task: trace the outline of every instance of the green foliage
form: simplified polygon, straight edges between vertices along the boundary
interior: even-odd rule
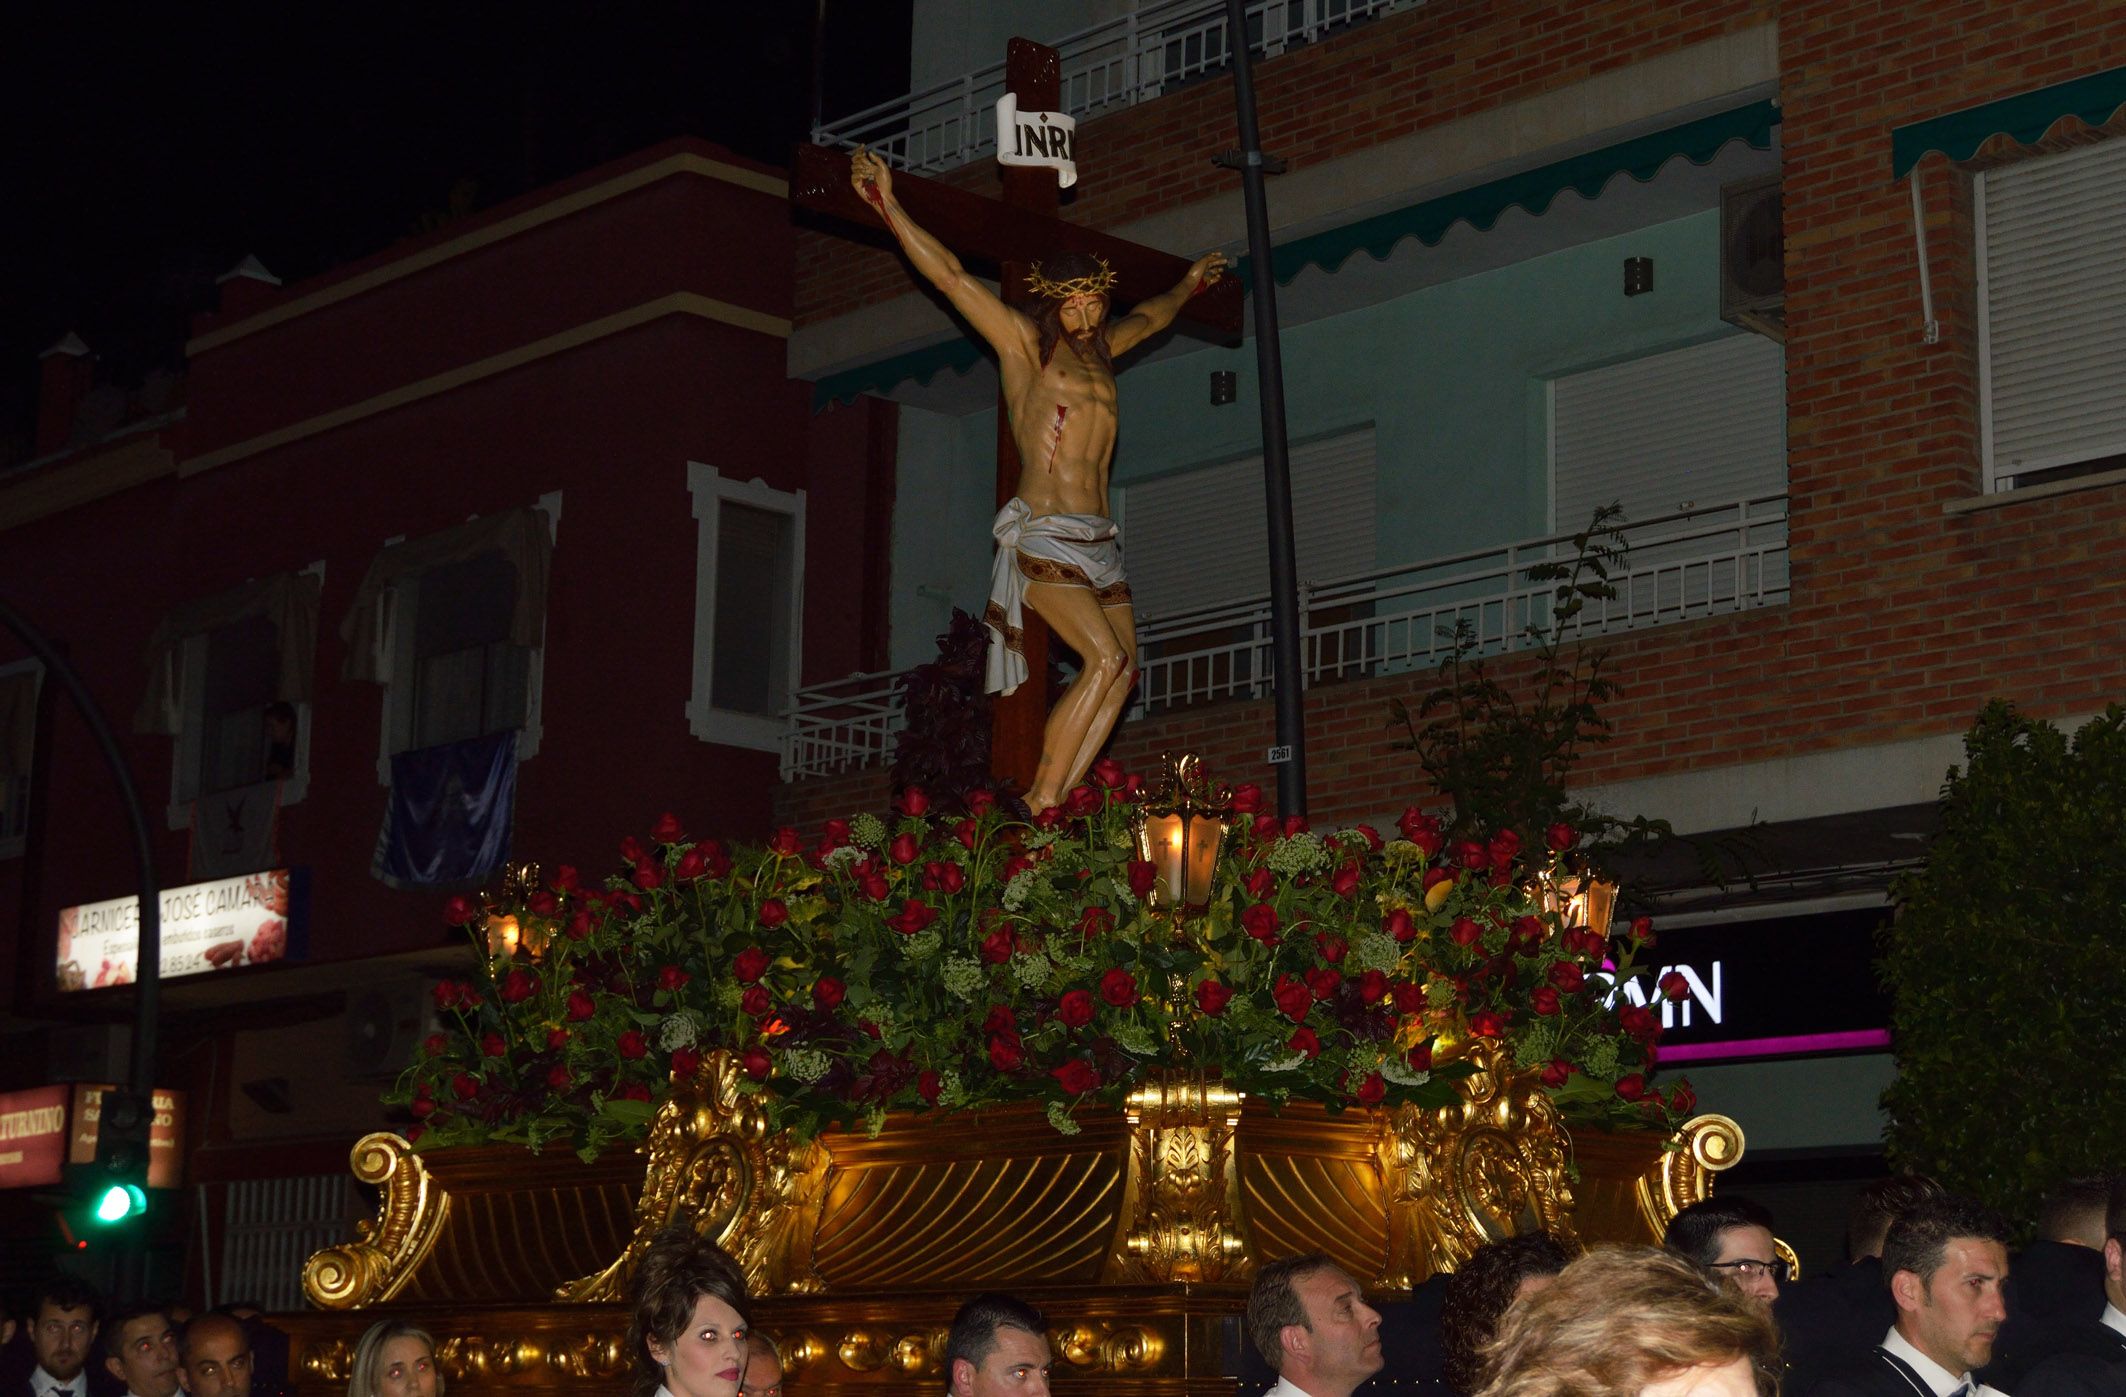
[[[1898,1078],[1886,1095],[1891,1158],[2028,1221],[2045,1191],[2068,1177],[2111,1172],[2126,1155],[2126,906],[2126,710],[2115,704],[2069,739],[2057,729],[1998,701],[1987,707],[1965,739],[1966,765],[1950,771],[1940,804],[1941,825],[1922,867],[1901,877],[1893,890],[1899,914],[1884,934],[1883,977],[1891,993]]]

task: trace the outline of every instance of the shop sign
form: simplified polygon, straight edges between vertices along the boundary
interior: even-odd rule
[[[161,891],[160,974],[166,979],[282,960],[301,950],[302,910],[291,870],[277,869]],[[139,900],[136,896],[66,908],[59,913],[56,960],[58,989],[70,991],[129,984],[137,977]]]

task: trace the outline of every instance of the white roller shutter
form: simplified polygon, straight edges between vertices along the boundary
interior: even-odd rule
[[[1118,491],[1126,563],[1140,623],[1205,606],[1264,595],[1269,589],[1267,531],[1260,455],[1135,484]],[[1322,581],[1364,571],[1375,566],[1376,472],[1374,430],[1368,428],[1290,448],[1297,567],[1301,581]]]
[[[1583,528],[1599,506],[1621,502],[1627,522],[1784,491],[1786,478],[1783,346],[1756,334],[1740,334],[1561,378],[1552,381],[1552,528],[1561,534]]]
[[[2086,148],[1987,171],[1978,180],[1981,365],[1985,463],[1989,488],[2009,488],[2019,476],[2126,453],[2126,140],[2112,139]]]

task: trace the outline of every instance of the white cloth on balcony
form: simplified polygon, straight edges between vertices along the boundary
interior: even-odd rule
[[[1082,587],[1093,593],[1101,607],[1128,606],[1132,597],[1123,573],[1119,528],[1110,517],[1092,514],[1054,514],[1035,517],[1023,499],[1014,497],[998,513],[991,529],[997,544],[990,597],[983,620],[991,635],[985,665],[985,688],[992,693],[1011,694],[1028,678],[1028,667],[1023,651],[1023,617],[1028,583]]]

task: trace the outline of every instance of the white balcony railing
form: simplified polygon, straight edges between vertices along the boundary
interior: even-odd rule
[[[1574,552],[1571,535],[1552,535],[1301,586],[1302,669],[1308,684],[1411,670],[1437,663],[1451,649],[1457,625],[1466,621],[1483,653],[1502,653],[1529,646],[1528,626],[1549,623],[1554,583],[1529,581],[1527,571],[1541,563],[1570,561]],[[1573,624],[1573,636],[1601,635],[1783,603],[1788,593],[1786,496],[1773,494],[1651,518],[1631,525],[1629,563],[1610,578],[1619,595],[1590,603]],[[1180,613],[1139,618],[1140,675],[1132,716],[1190,704],[1269,693],[1272,677],[1269,599],[1259,595]],[[897,673],[858,675],[799,692],[781,749],[783,779],[834,772],[888,755],[902,721],[895,689]]]
[[[1150,0],[1113,19],[1060,39],[1062,108],[1079,119],[1154,99],[1165,90],[1226,67],[1229,54],[1224,0]],[[1005,88],[1002,61],[814,128],[813,141],[831,146],[867,145],[898,168],[931,171],[952,169],[995,151],[994,107]],[[1256,0],[1247,7],[1251,51],[1266,58],[1384,13],[1421,4],[1424,0]]]

